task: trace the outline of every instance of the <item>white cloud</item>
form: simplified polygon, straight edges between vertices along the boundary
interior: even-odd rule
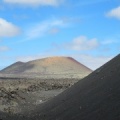
[[[56,30],[65,26],[65,24],[63,20],[48,20],[50,21],[46,21],[38,23],[29,28],[25,31],[25,39],[21,41],[18,42],[23,42],[31,40],[35,40],[33,39],[38,38],[50,33],[51,30],[55,28],[56,28]],[[53,31],[56,32],[60,32],[58,31]]]
[[[85,54],[80,54],[78,55],[72,55],[75,59],[82,63],[93,70],[97,69],[98,68],[107,62],[114,57],[112,56],[96,56]]]
[[[99,44],[96,38],[90,39],[89,39],[85,36],[81,36],[76,38],[75,38],[72,42],[65,44],[65,48],[73,50],[91,50],[96,48],[96,46],[97,48]]]
[[[24,5],[31,6],[57,6],[63,2],[63,0],[3,0],[4,2],[12,4]]]
[[[29,61],[39,59],[45,58],[49,56],[49,57],[53,55],[43,54],[45,55],[42,54],[40,55],[34,55],[24,56],[20,56],[16,57],[16,61],[28,62]]]
[[[115,44],[120,42],[116,40],[104,40],[106,41],[102,41],[101,44],[106,45],[111,44]]]
[[[120,6],[118,7],[113,9],[107,13],[108,18],[109,17],[113,17],[119,19],[120,19]]]
[[[7,51],[10,49],[6,46],[0,46],[0,52]]]
[[[15,59],[18,61],[27,62],[32,60],[39,59],[41,57],[39,56],[20,56]]]
[[[55,34],[59,32],[59,29],[57,28],[51,28],[49,31],[50,34]]]
[[[20,32],[19,28],[13,24],[1,18],[0,19],[0,37],[10,37],[18,35]]]
[[[81,7],[85,6],[94,5],[108,2],[109,1],[111,0],[78,0],[75,4],[74,2],[75,6],[83,6]],[[73,2],[72,0],[72,6],[73,4],[74,0]]]

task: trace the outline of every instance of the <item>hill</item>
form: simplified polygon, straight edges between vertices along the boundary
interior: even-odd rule
[[[24,62],[19,62],[21,61],[17,62],[7,67],[0,71],[2,73],[10,73],[10,71],[14,71],[14,73],[18,72],[14,70],[20,69],[18,68],[23,65],[24,65]]]
[[[19,62],[16,63],[2,70],[1,71],[2,75],[3,73],[6,74],[24,75],[35,76],[48,76],[46,75],[50,76],[50,75],[54,77],[55,76],[60,77],[64,76],[69,77],[78,77],[82,78],[92,72],[92,70],[91,70],[85,66],[74,59],[70,57],[48,57],[50,58],[46,58],[30,61],[25,63]]]

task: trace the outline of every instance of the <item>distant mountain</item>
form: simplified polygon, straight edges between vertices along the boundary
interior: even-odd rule
[[[55,75],[59,76],[64,75],[71,77],[78,76],[83,77],[91,73],[93,71],[91,70],[85,66],[74,59],[70,57],[47,57],[49,58],[45,58],[31,61],[25,63],[21,62],[18,62],[2,70],[1,69],[1,73],[8,74],[16,74],[33,75],[42,75],[40,76],[47,75]]]
[[[2,73],[11,73],[11,71],[17,72],[18,71],[14,71],[18,69],[19,71],[19,67],[25,64],[23,63],[25,62],[21,62],[19,61],[7,67],[0,71]]]

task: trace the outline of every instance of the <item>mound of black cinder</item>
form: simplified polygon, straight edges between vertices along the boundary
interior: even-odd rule
[[[53,99],[39,106],[33,111],[29,113],[27,113],[23,116],[17,115],[10,117],[9,115],[9,120],[15,119],[18,120],[119,120],[120,118],[120,55],[118,55],[118,56],[98,69],[87,77],[80,81],[70,88],[65,91],[64,92]],[[6,118],[2,120],[7,120],[7,118]]]

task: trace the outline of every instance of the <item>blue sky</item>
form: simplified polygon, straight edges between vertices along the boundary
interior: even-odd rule
[[[42,58],[52,56],[70,56],[94,70],[115,56],[120,53],[120,0],[19,0],[1,0],[0,3],[0,69],[1,69],[17,61],[23,61],[25,62],[30,60]]]

